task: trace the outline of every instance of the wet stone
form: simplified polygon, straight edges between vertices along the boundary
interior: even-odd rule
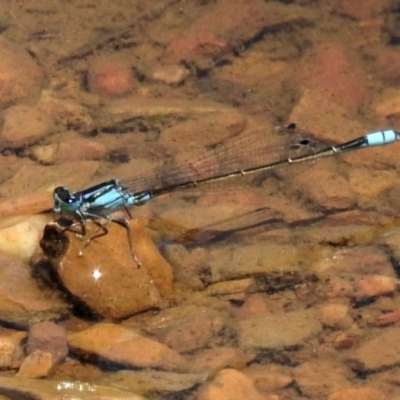
[[[244,399],[251,400],[266,400],[265,396],[260,393],[256,388],[253,380],[245,375],[241,372],[233,369],[224,369],[219,372],[212,381],[202,387],[197,398],[199,400],[212,400],[216,399],[223,400],[240,400]]]
[[[71,333],[68,337],[68,341],[70,348],[78,354],[99,356],[108,361],[129,367],[144,368],[154,368],[169,371],[180,371],[185,368],[186,363],[185,359],[176,352],[163,344],[148,338],[132,330],[116,325],[108,323],[100,323],[90,328],[77,333]]]
[[[0,369],[4,370],[7,369],[13,369],[19,367],[21,363],[23,358],[23,354],[21,345],[21,341],[25,338],[26,334],[22,332],[13,333],[5,334],[0,335]]]
[[[22,363],[17,375],[19,377],[38,378],[42,378],[47,377],[52,370],[54,366],[54,362],[52,354],[50,353],[39,350],[34,351],[28,355]]]
[[[59,325],[48,321],[44,321],[30,327],[28,334],[28,339],[26,349],[27,355],[37,350],[40,350],[52,354],[55,362],[64,360],[63,359],[67,356],[68,352],[67,338],[65,329]]]
[[[178,352],[190,352],[206,346],[209,341],[224,327],[224,321],[223,316],[217,311],[205,307],[187,306],[181,306],[162,311],[156,316],[149,321],[147,330],[157,337],[160,341]]]
[[[380,335],[362,344],[357,348],[349,358],[349,363],[352,368],[363,371],[375,371],[387,367],[391,367],[400,363],[400,328],[386,328]]]
[[[297,385],[304,395],[310,398],[324,398],[332,392],[343,387],[349,386],[350,381],[347,377],[349,373],[348,369],[344,365],[327,360],[314,360],[312,361],[304,363],[293,369],[293,376]]]
[[[87,239],[98,232],[98,227],[92,222],[86,223],[87,235],[84,237],[68,230],[64,231],[55,223],[46,226],[41,246],[45,254],[50,261],[50,267],[56,274],[59,280],[69,293],[96,313],[106,318],[119,319],[160,305],[161,297],[170,294],[172,290],[172,270],[168,263],[162,258],[153,242],[145,233],[143,227],[136,221],[131,221],[134,251],[141,263],[140,268],[132,256],[128,243],[127,232],[125,228],[113,223],[107,224],[108,234],[94,239],[88,244]]]
[[[109,383],[115,385],[115,382],[118,382],[118,387],[125,390],[132,391],[137,391],[137,388],[146,388],[141,390],[145,395],[148,387],[149,396],[150,395],[154,396],[155,393],[159,393],[165,396],[167,393],[179,396],[181,392],[192,389],[201,384],[206,380],[208,374],[200,373],[187,374],[162,371],[133,371],[123,370],[114,373],[112,377],[110,375]],[[105,381],[107,384],[108,380],[106,377]]]
[[[297,311],[251,318],[239,321],[239,339],[241,347],[249,349],[254,348],[258,348],[279,349],[304,344],[304,341],[317,335],[322,331],[322,326],[318,321],[313,311],[306,310],[304,311]]]
[[[4,146],[16,148],[25,145],[29,143],[33,143],[46,136],[50,133],[53,126],[53,122],[51,117],[38,109],[34,107],[26,105],[18,105],[11,107],[4,112],[4,123],[1,131],[0,138],[1,141]]]

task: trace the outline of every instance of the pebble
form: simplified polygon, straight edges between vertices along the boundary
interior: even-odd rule
[[[133,246],[135,253],[142,264],[139,268],[132,256],[128,242],[126,229],[114,223],[107,224],[108,234],[93,240],[88,245],[87,238],[98,232],[98,226],[91,222],[86,224],[87,235],[84,237],[69,231],[64,232],[55,224],[47,224],[41,244],[43,251],[50,261],[52,268],[68,292],[85,304],[92,310],[104,317],[114,319],[120,319],[160,305],[161,297],[170,294],[172,290],[172,268],[162,257],[153,242],[146,234],[142,225],[136,220],[131,220],[130,224],[132,232]]]
[[[23,355],[22,342],[26,337],[26,333],[22,332],[10,332],[6,334],[0,334],[0,368],[3,370],[14,369],[19,367],[23,361]]]
[[[87,80],[89,91],[102,95],[115,96],[120,96],[125,95],[133,91],[134,87],[134,83],[132,71],[129,65],[122,61],[109,57],[103,57],[99,58],[96,58],[91,61],[88,68],[87,76]]]
[[[175,307],[160,312],[157,316],[150,319],[147,324],[147,331],[151,332],[159,340],[177,352],[191,352],[208,346],[211,339],[218,335],[224,325],[224,320],[220,313],[211,309],[205,307],[187,306]]]
[[[240,347],[247,349],[261,348],[266,349],[280,349],[303,344],[306,340],[316,336],[323,330],[315,315],[315,311],[310,310],[304,311],[295,311],[250,318],[238,322],[238,328]]]
[[[305,362],[294,368],[293,375],[295,382],[305,397],[319,399],[327,398],[329,394],[343,387],[349,386],[351,382],[349,378],[349,370],[340,363],[337,363],[326,359],[322,360],[312,360],[308,362]]]
[[[14,223],[10,226],[4,228],[0,228],[0,251],[15,257],[19,257],[20,259],[27,260],[34,254],[38,247],[38,245],[43,233],[43,228],[48,221],[48,217],[44,215],[31,215],[33,216],[19,217],[14,217]],[[7,220],[11,223],[11,219]]]
[[[252,357],[238,349],[230,347],[215,347],[211,348],[203,348],[190,359],[189,368],[190,372],[203,372],[212,375],[225,368],[232,368],[239,369],[244,368],[247,363],[251,361]]]
[[[95,160],[104,158],[107,153],[107,148],[102,144],[95,141],[84,139],[74,140],[65,142],[33,147],[29,152],[35,159],[44,164],[62,164],[70,162],[75,162],[87,160]]]
[[[65,359],[68,353],[67,334],[66,330],[61,326],[49,321],[44,321],[31,326],[28,333],[28,339],[26,345],[26,351],[28,355],[38,350],[52,354],[52,359],[54,363],[60,362]]]
[[[39,109],[52,117],[54,121],[65,127],[72,129],[83,130],[81,131],[88,132],[93,128],[94,122],[89,110],[86,106],[75,100],[67,99],[60,97],[57,93],[50,90],[43,90],[38,104]]]
[[[45,378],[50,374],[54,367],[54,362],[53,357],[51,353],[40,350],[35,350],[26,357],[22,363],[16,376],[18,377],[37,378]]]
[[[40,321],[56,318],[67,314],[67,306],[57,294],[40,286],[32,279],[31,270],[27,268],[26,261],[0,253],[0,319],[16,326],[27,328],[29,326]]]
[[[170,85],[177,85],[182,83],[190,73],[190,71],[184,67],[179,65],[174,65],[160,65],[156,67],[150,72],[150,76],[152,80],[164,83]]]
[[[207,374],[202,373],[196,374],[179,373],[153,370],[138,371],[126,370],[122,370],[114,373],[112,378],[104,380],[104,383],[108,383],[111,385],[115,385],[115,381],[118,380],[118,388],[126,390],[135,393],[140,386],[142,393],[150,398],[154,398],[158,394],[162,398],[169,397],[173,395],[177,398],[182,397],[182,392],[194,390],[207,379]]]
[[[99,167],[98,161],[81,161],[79,162],[72,162],[48,167],[33,165],[24,165],[15,173],[13,177],[1,185],[0,190],[0,194],[11,201],[23,195],[41,192],[46,192],[50,200],[52,200],[52,190],[58,186],[70,187],[72,191],[88,186],[93,179]]]
[[[186,360],[176,352],[163,344],[133,331],[120,326],[109,323],[99,323],[88,329],[75,333],[68,334],[68,342],[71,349],[79,354],[88,355],[96,355],[110,362],[119,364],[131,368],[150,368],[168,371],[180,371],[184,369],[186,365]]]
[[[241,0],[233,4],[229,1],[222,1],[208,13],[198,19],[169,43],[162,57],[163,62],[167,64],[178,64],[183,62],[193,64],[202,69],[211,67],[214,61],[222,55],[235,49],[253,38],[262,31],[287,24],[292,24],[307,18],[307,11],[295,5],[284,6],[278,3],[265,3],[258,0],[249,1]]]
[[[356,54],[346,44],[334,42],[330,44],[315,48],[310,52],[306,53],[299,64],[295,79],[301,91],[308,89],[315,90],[324,93],[329,102],[334,102],[340,105],[347,110],[346,115],[350,112],[357,112],[357,109],[368,102],[371,98],[371,92],[368,73],[361,65]],[[330,124],[330,116],[328,127],[333,128]],[[316,114],[314,110],[310,115]]]
[[[321,305],[318,309],[318,316],[320,321],[324,327],[328,327],[334,329],[347,329],[354,323],[349,313],[349,307],[347,304],[335,303],[327,303]]]
[[[203,147],[217,143],[239,134],[244,130],[247,124],[247,120],[244,115],[233,110],[222,113],[201,116],[195,120],[181,122],[163,130],[160,135],[159,142],[164,145],[172,152],[176,154],[182,153],[199,149],[203,150]]]
[[[369,372],[391,367],[400,363],[400,328],[385,328],[384,331],[374,338],[363,343],[357,348],[356,348],[348,358],[350,366],[355,369],[361,371],[367,371]]]
[[[29,105],[20,104],[11,107],[4,111],[3,115],[4,121],[0,134],[0,143],[4,146],[16,148],[28,145],[34,143],[43,138],[49,135],[53,128],[53,122],[51,117],[37,108]]]
[[[258,365],[254,363],[249,366],[249,367],[243,371],[246,375],[251,377],[254,381],[257,389],[263,392],[274,392],[288,387],[294,383],[294,380],[290,373],[288,369],[274,364],[262,365]]]
[[[345,15],[353,19],[359,20],[363,20],[375,17],[383,11],[385,7],[384,3],[380,3],[373,0],[362,0],[356,3],[350,0],[340,0],[335,4],[334,11],[340,14]]]
[[[398,282],[397,278],[390,276],[381,275],[375,274],[368,274],[357,281],[357,286],[359,290],[359,297],[374,297],[393,294],[396,291]]]
[[[242,399],[251,400],[269,400],[265,396],[258,391],[255,386],[253,380],[241,372],[233,369],[224,369],[217,373],[211,382],[205,384],[200,390],[195,400],[244,400]]]
[[[6,107],[20,100],[29,99],[38,95],[43,81],[43,71],[29,54],[25,50],[21,49],[14,43],[12,43],[3,37],[1,37],[0,44],[0,79],[1,83],[0,94],[0,108]]]
[[[364,387],[360,388],[360,387],[353,388],[349,387],[349,388],[340,389],[333,393],[328,397],[328,400],[350,400],[348,399],[357,400],[386,400],[388,397],[383,392],[371,387]],[[393,398],[394,400],[397,398]]]

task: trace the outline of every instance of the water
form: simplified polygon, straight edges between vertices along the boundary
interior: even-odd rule
[[[58,2],[5,3],[0,8],[4,55],[0,70],[10,84],[1,97],[4,122],[0,137],[3,152],[0,158],[1,231],[0,342],[15,353],[2,363],[0,387],[17,389],[26,386],[25,376],[45,377],[31,382],[28,391],[38,397],[55,396],[59,387],[88,399],[100,392],[104,397],[129,398],[134,392],[147,398],[197,398],[250,395],[275,395],[282,399],[329,398],[336,390],[364,390],[374,398],[395,396],[399,361],[394,350],[390,356],[382,350],[387,343],[397,348],[399,299],[397,288],[399,250],[398,215],[398,146],[371,149],[315,162],[304,169],[272,171],[230,187],[214,187],[162,196],[134,210],[134,242],[147,261],[139,270],[130,257],[123,228],[111,226],[109,234],[90,243],[75,235],[67,236],[72,242],[66,257],[44,263],[39,249],[28,264],[34,242],[38,246],[45,224],[55,218],[52,214],[34,215],[52,207],[51,191],[61,183],[75,191],[112,177],[127,178],[169,160],[180,159],[230,136],[292,121],[323,141],[340,143],[374,130],[397,127],[397,68],[397,50],[389,43],[396,43],[396,11],[382,5],[351,7],[345,3],[300,2],[302,5],[236,1],[224,12],[224,2],[166,2],[156,5],[138,1],[58,4]],[[27,358],[27,349],[34,345],[31,327],[42,321],[53,321],[68,333],[68,350],[50,370],[46,370],[46,352],[56,352],[56,342]],[[197,47],[197,33],[208,31]],[[24,332],[30,332],[27,346]]]

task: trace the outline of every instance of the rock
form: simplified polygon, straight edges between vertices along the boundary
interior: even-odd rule
[[[193,390],[204,382],[208,375],[203,373],[193,374],[179,373],[171,372],[150,370],[142,371],[123,370],[112,373],[113,377],[109,379],[105,378],[103,382],[114,386],[117,381],[118,388],[134,392],[139,388],[143,388],[142,393],[152,398],[157,394],[164,397],[169,395],[173,395],[177,398],[184,396],[187,391]]]
[[[191,372],[201,372],[209,374],[213,374],[225,368],[242,369],[247,363],[251,361],[252,357],[244,354],[244,353],[237,349],[229,347],[215,347],[213,348],[206,348],[197,353],[190,361],[189,366]]]
[[[52,370],[54,366],[54,362],[52,354],[41,350],[35,350],[25,358],[21,365],[19,370],[16,376],[20,377],[35,378],[42,378],[47,377]]]
[[[216,60],[225,54],[233,51],[252,39],[265,30],[300,23],[308,18],[304,8],[293,5],[285,5],[277,3],[266,3],[256,0],[250,1],[241,0],[234,3],[227,1],[223,1],[180,33],[176,38],[169,43],[161,59],[167,64],[178,64],[184,62],[202,69],[210,68]]]
[[[178,352],[190,352],[207,346],[208,342],[217,335],[224,325],[224,319],[218,312],[204,307],[186,306],[172,308],[162,311],[156,316],[150,319],[146,329],[154,335],[163,343]]]
[[[38,286],[36,282],[32,279],[31,272],[26,266],[26,262],[14,257],[7,256],[0,252],[0,319],[5,323],[25,328],[35,323],[45,320],[50,320],[67,314],[67,306],[58,296],[48,289]]]
[[[216,400],[214,399],[223,400],[266,400],[266,397],[263,395],[255,388],[253,380],[237,370],[231,369],[224,369],[217,374],[212,381],[204,385],[200,390],[195,400]]]
[[[350,366],[355,369],[361,371],[367,371],[369,372],[391,367],[400,363],[400,328],[386,328],[384,332],[380,334],[376,337],[362,344],[356,349],[352,353],[349,359]]]
[[[51,354],[55,363],[64,360],[68,353],[67,337],[66,330],[61,326],[51,322],[46,321],[34,325],[30,327],[26,347],[27,354],[30,354],[37,350],[40,350]]]
[[[62,164],[68,162],[74,162],[88,160],[95,160],[100,159],[106,156],[107,150],[105,146],[95,141],[83,139],[76,140],[59,143],[55,143],[48,145],[33,147],[29,152],[34,158],[44,164]]]
[[[176,85],[181,84],[190,73],[187,69],[182,66],[178,65],[159,65],[152,70],[149,77],[155,81],[158,81],[170,85]]]
[[[2,229],[0,226],[0,251],[10,255],[21,259],[28,260],[35,252],[37,250],[39,241],[43,233],[43,229],[45,225],[49,220],[48,216],[39,214],[26,217],[15,217],[7,220],[12,225]]]
[[[396,277],[374,274],[369,274],[362,277],[357,283],[359,290],[359,296],[363,298],[375,297],[385,295],[393,294],[397,289],[398,281]]]
[[[7,41],[3,36],[0,41],[0,52],[1,56],[0,61],[0,108],[3,108],[21,100],[30,98],[39,94],[43,79],[43,72],[36,62],[30,57],[26,51],[22,50],[15,44]]]
[[[327,303],[323,304],[319,307],[318,314],[319,319],[323,326],[335,329],[347,329],[352,325],[353,321],[349,313],[349,307],[347,304],[333,303]]]
[[[21,364],[23,360],[23,356],[22,341],[26,338],[26,333],[22,332],[9,332],[6,334],[0,334],[0,367],[2,370],[13,369],[18,368]]]
[[[99,57],[91,61],[88,69],[87,78],[88,87],[91,92],[104,95],[115,96],[121,96],[133,91],[134,86],[133,77],[131,68],[125,62],[109,57]]]
[[[385,4],[377,2],[373,0],[364,0],[360,1],[356,4],[350,0],[339,0],[336,4],[334,10],[338,13],[349,17],[358,20],[363,20],[371,18],[377,18],[375,17],[385,10]]]
[[[349,373],[348,369],[340,363],[335,363],[328,360],[323,359],[306,362],[293,369],[293,376],[295,381],[301,391],[306,397],[320,399],[325,398],[334,391],[340,389],[344,386],[349,386],[351,382],[347,377]]]
[[[78,102],[79,101],[59,97],[56,93],[49,90],[43,91],[37,106],[44,112],[49,115],[58,123],[65,127],[72,129],[77,129],[86,131],[90,131],[93,127],[94,123],[88,108]]]
[[[280,349],[303,344],[306,340],[316,336],[322,331],[322,327],[316,318],[314,312],[310,310],[304,311],[296,311],[250,318],[238,322],[240,347],[248,349],[256,348],[271,349]]]
[[[384,400],[388,398],[383,392],[371,387],[365,387],[361,388],[357,387],[355,388],[347,388],[336,391],[329,396],[327,400],[350,400],[348,399],[357,400]]]
[[[3,114],[4,123],[0,133],[0,143],[4,146],[14,148],[25,146],[29,144],[37,142],[40,139],[49,135],[53,127],[53,122],[51,117],[35,107],[21,104],[10,107]]]
[[[358,108],[370,100],[371,96],[368,73],[364,68],[358,58],[357,54],[344,44],[340,43],[332,43],[315,49],[305,55],[297,67],[295,79],[301,91],[307,89],[316,90],[324,93],[326,98],[340,105],[348,111],[356,112]]]
[[[68,334],[68,342],[71,349],[79,354],[88,355],[96,355],[110,362],[119,364],[131,368],[148,368],[159,369],[169,371],[179,371],[185,368],[186,362],[184,358],[168,347],[158,342],[133,331],[120,326],[108,323],[99,323],[88,329],[75,333]]]
[[[128,243],[127,230],[113,222],[107,225],[108,233],[95,239],[88,243],[88,238],[98,233],[98,226],[89,221],[86,225],[86,236],[81,236],[68,230],[64,231],[55,223],[47,225],[41,243],[42,250],[49,260],[52,268],[68,292],[85,304],[96,313],[106,318],[119,319],[160,305],[161,297],[170,294],[172,290],[172,268],[162,257],[154,244],[146,234],[142,225],[137,220],[130,220],[132,234],[133,250],[142,264],[139,268],[133,257]]]
[[[256,388],[263,392],[274,392],[286,388],[294,383],[294,380],[289,372],[286,368],[276,365],[272,364],[264,365],[257,364],[253,364],[243,371],[243,372],[254,380]]]
[[[10,179],[1,185],[0,190],[0,194],[6,198],[17,198],[23,194],[31,194],[37,192],[47,192],[51,200],[51,191],[58,186],[63,186],[70,187],[72,192],[86,187],[93,178],[99,167],[99,163],[95,161],[83,161],[79,162],[73,162],[55,166],[48,167],[28,165],[21,167],[19,171]]]

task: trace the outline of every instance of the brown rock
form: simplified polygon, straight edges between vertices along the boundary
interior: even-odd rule
[[[41,350],[36,350],[29,354],[22,363],[20,368],[16,376],[20,377],[35,378],[42,378],[47,377],[54,367],[54,363],[52,354]]]
[[[349,307],[347,304],[333,303],[328,303],[320,306],[318,311],[318,315],[319,319],[323,326],[336,329],[345,329],[350,327],[353,322],[351,317],[349,314]]]
[[[359,287],[361,297],[374,297],[391,294],[395,292],[397,287],[397,280],[395,277],[375,274],[374,274],[370,274],[362,277],[357,283],[358,289]]]
[[[172,288],[172,270],[169,264],[164,260],[151,240],[146,234],[142,225],[136,220],[129,221],[132,229],[133,250],[142,264],[139,268],[132,255],[128,242],[126,229],[114,223],[107,224],[108,233],[93,240],[88,244],[87,239],[98,232],[98,226],[90,222],[86,224],[87,236],[80,236],[68,230],[64,232],[54,223],[46,226],[41,246],[45,254],[51,259],[52,267],[67,290],[97,313],[108,318],[119,319],[160,305],[161,295],[171,294]]]
[[[98,58],[92,61],[89,67],[87,78],[89,90],[94,93],[112,96],[120,96],[128,93],[132,91],[134,86],[132,72],[129,66],[124,62],[111,58],[101,57],[103,58]]]
[[[368,387],[364,387],[362,388],[348,388],[339,390],[331,394],[328,398],[328,400],[350,400],[348,399],[355,400],[384,400],[388,397],[382,392],[374,388]]]
[[[359,107],[367,102],[371,97],[368,73],[362,67],[354,53],[342,43],[336,43],[318,48],[305,56],[301,62],[295,78],[301,90],[309,89],[321,91],[328,98],[339,104],[346,109],[356,112]]]
[[[306,362],[293,369],[293,374],[296,384],[307,397],[319,399],[325,398],[333,391],[341,388],[350,384],[350,381],[347,377],[349,373],[346,367],[339,363],[337,364],[327,360],[313,360],[315,361]]]
[[[23,360],[23,351],[21,345],[22,340],[27,336],[24,332],[17,332],[13,333],[11,332],[7,334],[2,334],[0,337],[0,369],[13,369],[19,367]]]
[[[185,367],[186,362],[184,358],[168,347],[154,340],[145,337],[133,331],[120,326],[107,323],[100,323],[86,330],[76,333],[71,333],[68,337],[68,342],[71,349],[82,354],[89,354],[99,356],[109,361],[124,365],[128,367],[161,369],[170,371],[181,370]]]
[[[37,323],[30,327],[28,335],[28,339],[26,347],[27,355],[37,350],[40,350],[51,354],[55,363],[64,360],[68,353],[68,348],[66,330],[61,326],[45,320],[45,322]]]
[[[245,399],[248,400],[265,400],[265,397],[255,388],[253,380],[237,370],[231,369],[224,369],[218,373],[212,381],[204,386],[200,391],[196,399],[199,400],[241,400]]]
[[[400,328],[386,328],[383,332],[376,337],[362,344],[359,348],[355,349],[351,356],[349,356],[349,362],[352,368],[363,371],[373,371],[399,364],[400,362]]]
[[[24,51],[18,48],[18,46],[8,41],[3,36],[0,41],[0,107],[2,108],[12,104],[19,100],[25,99],[39,94],[40,89],[43,79],[43,75],[42,71],[34,60]]]
[[[193,357],[190,362],[190,372],[206,372],[209,374],[215,373],[224,368],[235,368],[239,369],[244,367],[251,358],[238,350],[230,347],[215,347],[217,348],[204,349]]]
[[[220,314],[214,310],[203,307],[189,306],[182,306],[169,309],[161,312],[149,321],[147,328],[152,334],[157,336],[160,341],[176,351],[181,352],[189,352],[206,346],[211,339],[221,330],[224,324],[224,320]]]
[[[308,339],[317,335],[322,331],[322,327],[316,318],[314,312],[310,310],[274,314],[258,317],[249,318],[245,320],[239,321],[239,339],[241,347],[249,349],[254,348],[261,348],[278,349],[302,344]]]
[[[36,108],[28,105],[21,104],[10,107],[4,113],[4,122],[0,136],[0,140],[4,146],[15,147],[20,147],[35,142],[49,134],[53,126],[53,122],[50,116]]]
[[[339,0],[335,7],[335,11],[339,13],[347,16],[354,19],[359,20],[364,20],[370,18],[375,18],[380,12],[384,11],[385,6],[385,2],[377,2],[374,0],[361,0],[356,2],[349,0]]]
[[[151,73],[151,78],[156,81],[162,82],[169,85],[176,85],[182,83],[185,79],[190,73],[187,69],[179,65],[161,65],[153,69]]]
[[[272,29],[279,26],[299,22],[306,18],[305,10],[293,5],[282,5],[278,3],[266,3],[256,0],[249,1],[243,0],[232,2],[228,0],[220,2],[208,13],[196,21],[173,40],[168,46],[163,57],[164,62],[174,64],[184,61],[202,68],[210,67],[215,59],[228,52],[233,50],[252,38],[264,29],[268,28]]]

